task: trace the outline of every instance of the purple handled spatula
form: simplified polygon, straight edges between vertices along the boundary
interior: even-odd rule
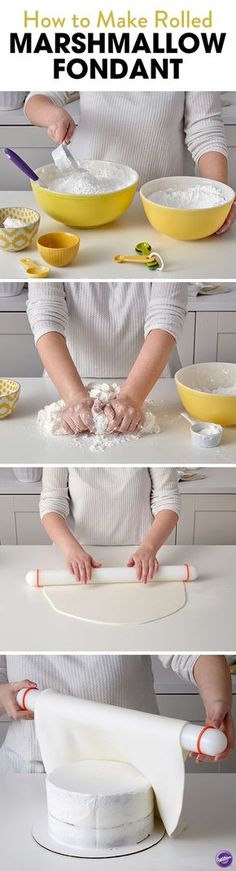
[[[40,182],[41,187],[47,188],[47,185],[40,178],[30,166],[11,148],[4,148],[4,155],[10,159],[16,167],[32,180]]]

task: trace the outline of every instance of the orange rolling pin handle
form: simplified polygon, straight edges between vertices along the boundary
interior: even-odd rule
[[[185,583],[190,582],[190,572],[189,565],[186,561],[184,564],[184,565],[186,568],[186,574]]]
[[[206,724],[201,730],[198,736],[197,743],[196,748],[197,746],[197,753],[200,754],[202,753],[201,748],[201,739],[204,733],[209,729],[215,729],[215,726],[210,724]]]
[[[31,686],[27,688],[26,688],[24,692],[22,697],[21,706],[22,710],[27,711],[28,709],[25,703],[26,698],[28,693],[31,692],[32,692],[33,687]]]

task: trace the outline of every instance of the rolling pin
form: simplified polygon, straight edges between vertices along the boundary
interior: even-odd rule
[[[225,734],[211,725],[207,725],[202,728],[195,724],[190,723],[186,723],[183,727],[180,738],[181,746],[184,751],[191,752],[200,753],[214,757],[224,752],[227,746],[227,738]],[[17,703],[22,709],[34,712],[36,707],[39,690],[28,688],[20,690],[17,694]]]
[[[26,583],[30,586],[35,587],[73,585],[78,584],[76,578],[65,569],[61,570],[42,570],[36,569],[26,573]],[[135,583],[141,583],[137,580],[135,567],[102,567],[93,569],[90,584]],[[187,582],[195,580],[198,576],[197,568],[186,563],[184,565],[174,566],[160,566],[158,571],[154,575],[152,582],[171,581],[183,581]]]

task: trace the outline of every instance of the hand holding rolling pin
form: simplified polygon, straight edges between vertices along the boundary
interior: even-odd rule
[[[23,710],[21,706],[18,704],[17,695],[20,690],[25,691],[32,689],[37,689],[37,685],[28,679],[20,682],[10,683],[5,683],[0,686],[0,715],[6,713],[8,717],[14,720],[31,720],[35,717],[33,711],[27,710]]]
[[[128,568],[134,566],[136,570],[137,579],[141,582],[145,584],[153,579],[154,574],[158,571],[159,565],[158,561],[157,561],[154,548],[151,546],[146,545],[141,545],[130,558],[127,564]]]
[[[158,511],[146,536],[141,544],[131,556],[126,565],[130,567],[135,566],[137,580],[145,584],[151,581],[159,568],[159,564],[156,555],[161,546],[164,544],[175,527],[178,519],[176,512],[169,509],[164,509]]]
[[[206,720],[206,726],[210,726],[221,731],[227,737],[227,746],[224,751],[212,758],[201,752],[194,753],[190,754],[195,757],[197,763],[222,760],[230,754],[234,746],[234,725],[231,711],[232,707],[232,688],[230,672],[226,667],[224,656],[212,656],[202,655],[197,658],[194,668],[194,676],[205,708]]]

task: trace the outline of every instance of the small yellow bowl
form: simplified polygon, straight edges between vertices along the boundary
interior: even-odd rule
[[[177,389],[181,400],[184,407],[191,416],[196,419],[202,421],[207,421],[224,426],[236,426],[236,386],[235,389],[235,395],[227,395],[223,393],[217,393],[217,394],[205,392],[203,388],[210,390],[215,389],[233,388],[236,384],[236,364],[222,363],[202,363],[190,365],[181,369],[176,373],[175,378]]]
[[[74,234],[66,232],[52,232],[40,236],[37,241],[37,247],[40,254],[45,261],[51,265],[58,267],[63,267],[73,262],[79,249],[80,243],[80,238]]]
[[[142,186],[140,190],[140,195],[143,207],[149,222],[153,227],[161,233],[182,241],[198,240],[209,236],[213,234],[222,226],[228,215],[235,198],[235,194],[232,188],[220,182],[204,178],[194,177],[167,177],[150,181]],[[225,202],[221,205],[198,209],[183,209],[166,206],[150,200],[150,196],[166,189],[186,190],[190,187],[203,186],[205,185],[212,185],[216,186],[225,198]]]
[[[30,245],[38,230],[40,222],[40,216],[38,212],[30,208],[17,206],[18,207],[4,207],[0,208],[0,250],[15,252],[25,249]],[[14,218],[22,221],[22,227],[12,228],[6,228],[3,226],[4,220],[8,217]]]
[[[6,417],[11,414],[18,400],[20,393],[20,385],[16,380],[9,379],[2,377],[0,380],[0,420]]]

